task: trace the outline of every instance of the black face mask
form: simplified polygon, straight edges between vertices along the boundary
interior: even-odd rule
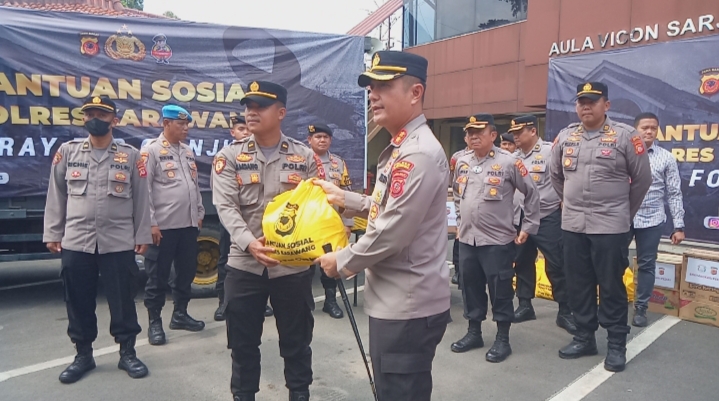
[[[85,123],[85,127],[92,136],[103,136],[108,134],[111,123],[103,121],[97,118],[93,118]]]

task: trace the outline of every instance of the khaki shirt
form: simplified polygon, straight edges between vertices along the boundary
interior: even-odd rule
[[[651,169],[644,142],[633,127],[607,119],[601,130],[594,132],[587,132],[582,125],[574,123],[558,134],[552,151],[551,166],[551,177],[555,190],[564,202],[562,218],[562,229],[570,232],[592,234],[614,234],[629,232],[631,221],[638,210],[652,181]]]
[[[267,204],[280,193],[294,189],[300,181],[317,176],[317,167],[312,150],[300,142],[281,134],[278,150],[271,159],[267,160],[255,141],[254,135],[234,142],[221,150],[215,158],[213,164],[212,182],[213,202],[216,207],[222,224],[231,236],[232,242],[227,266],[261,276],[266,268],[260,264],[247,250],[250,243],[263,236],[262,221]],[[278,265],[267,270],[270,279],[295,274],[305,271],[310,267],[301,268]]]
[[[521,229],[531,235],[537,234],[539,226],[539,193],[526,168],[516,156],[494,146],[484,158],[478,158],[475,153],[468,154],[458,159],[453,188],[455,205],[457,212],[457,220],[459,241],[472,246],[505,245],[513,241],[518,236],[513,224],[515,212],[513,202],[516,190],[524,194],[523,209],[525,214]]]
[[[356,243],[337,252],[337,268],[344,279],[368,268],[365,284],[365,311],[370,316],[381,319],[406,320],[431,316],[447,311],[450,305],[449,272],[446,260],[447,226],[446,201],[447,195],[445,186],[449,178],[449,167],[445,152],[426,123],[426,118],[422,115],[411,121],[380,154],[378,165],[378,178],[372,196],[345,192],[346,215],[355,212],[369,215],[366,233]]]
[[[533,148],[525,155],[520,149],[517,154],[527,168],[531,177],[535,184],[539,192],[540,204],[540,218],[544,218],[557,210],[560,206],[561,200],[557,194],[552,184],[550,171],[551,167],[552,147],[551,143],[539,139]]]
[[[150,142],[142,149],[141,154],[146,161],[148,174],[148,182],[150,189],[150,210],[152,226],[157,226],[162,230],[192,227],[198,227],[198,221],[204,219],[205,210],[203,206],[198,181],[198,174],[194,154],[188,145],[180,143],[179,151],[161,134],[157,139]]]
[[[450,170],[450,186],[452,186],[452,184],[451,180],[453,176],[456,166],[456,164],[460,157],[461,157],[467,154],[472,153],[472,151],[467,147],[456,152],[452,155],[449,162]]]
[[[331,182],[345,191],[352,191],[352,185],[347,166],[344,160],[329,152],[328,151],[325,155],[321,156],[318,155],[324,169],[324,176],[320,173],[318,173],[318,177]],[[354,226],[354,220],[351,218],[343,217],[343,222],[345,226],[350,227]]]
[[[152,244],[149,208],[149,196],[146,178],[147,173],[137,148],[114,140],[99,160],[95,159],[90,139],[77,139],[61,145],[54,157],[50,175],[44,218],[44,242],[60,242],[63,249],[79,252],[104,254],[134,250],[135,245]]]

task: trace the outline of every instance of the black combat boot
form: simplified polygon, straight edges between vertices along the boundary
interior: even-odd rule
[[[336,290],[332,289],[325,289],[325,300],[324,305],[322,310],[333,318],[338,319],[342,318],[344,315],[342,310],[337,303],[336,298]]]
[[[648,324],[648,320],[646,315],[647,309],[646,307],[638,306],[635,309],[634,316],[632,321],[632,325],[636,327],[646,327]]]
[[[234,395],[233,397],[233,401],[255,401],[255,394],[253,393],[240,393],[242,394]]]
[[[460,353],[466,352],[472,349],[478,348],[482,348],[484,344],[482,337],[481,326],[481,322],[475,321],[469,321],[469,326],[468,331],[463,338],[454,343],[451,344],[451,349],[453,352]]]
[[[306,391],[290,391],[289,396],[289,401],[309,401],[310,397],[310,394],[308,390]]]
[[[205,326],[205,323],[194,319],[187,314],[187,306],[180,306],[176,305],[172,315],[171,321],[169,327],[173,330],[185,330],[189,331],[196,332],[203,330]]]
[[[161,314],[161,309],[148,309],[149,322],[148,335],[148,340],[149,344],[154,345],[162,345],[166,343],[165,333],[163,329]]]
[[[224,304],[224,293],[223,289],[218,291],[219,305],[214,314],[214,320],[217,321],[223,321],[226,319],[225,312],[226,307]]]
[[[59,381],[65,384],[69,384],[74,383],[81,379],[85,374],[96,367],[93,355],[92,343],[76,343],[75,345],[77,353],[73,362],[59,375]]]
[[[511,355],[512,351],[509,342],[509,331],[511,324],[510,322],[497,322],[497,332],[495,341],[493,345],[486,354],[486,360],[489,362],[498,363],[503,361]]]
[[[266,310],[265,308],[264,316],[267,317],[273,316],[274,312],[272,308],[268,305],[266,305]]]
[[[571,343],[559,350],[559,357],[563,359],[576,359],[585,356],[597,355],[598,352],[596,344],[595,332],[590,332],[578,331],[574,336]]]
[[[531,320],[536,320],[536,316],[535,312],[531,303],[531,299],[519,298],[519,304],[518,308],[514,311],[514,323],[518,323]]]
[[[612,372],[620,372],[625,369],[626,361],[626,333],[616,334],[608,333],[608,346],[607,355],[604,364],[605,370]]]
[[[149,372],[145,364],[136,357],[135,344],[135,338],[127,340],[120,344],[120,359],[118,364],[118,368],[127,372],[130,377],[134,379],[145,377]]]
[[[566,303],[559,303],[559,311],[556,320],[556,324],[560,327],[567,331],[568,333],[573,335],[577,333],[578,328],[577,327],[573,316],[569,307]]]

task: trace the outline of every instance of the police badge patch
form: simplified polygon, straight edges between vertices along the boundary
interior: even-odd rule
[[[99,38],[99,34],[86,32],[80,34],[80,53],[85,56],[92,57],[96,56],[99,52],[99,44],[98,46]]]

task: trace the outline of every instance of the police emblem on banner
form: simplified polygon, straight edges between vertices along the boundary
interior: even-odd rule
[[[167,36],[161,33],[154,36],[153,39],[154,44],[150,52],[151,56],[155,59],[158,64],[169,64],[169,60],[172,56],[172,50],[167,43]]]
[[[122,59],[126,59],[138,62],[144,60],[146,53],[146,47],[139,39],[132,35],[132,32],[128,29],[127,25],[123,25],[117,32],[118,33],[112,35],[106,40],[104,48],[107,56],[115,60]]]
[[[99,34],[95,33],[91,33],[80,33],[80,53],[85,56],[91,57],[96,56],[99,52]]]
[[[701,71],[701,82],[699,90],[700,94],[708,97],[717,94],[719,91],[719,68],[710,68]]]

